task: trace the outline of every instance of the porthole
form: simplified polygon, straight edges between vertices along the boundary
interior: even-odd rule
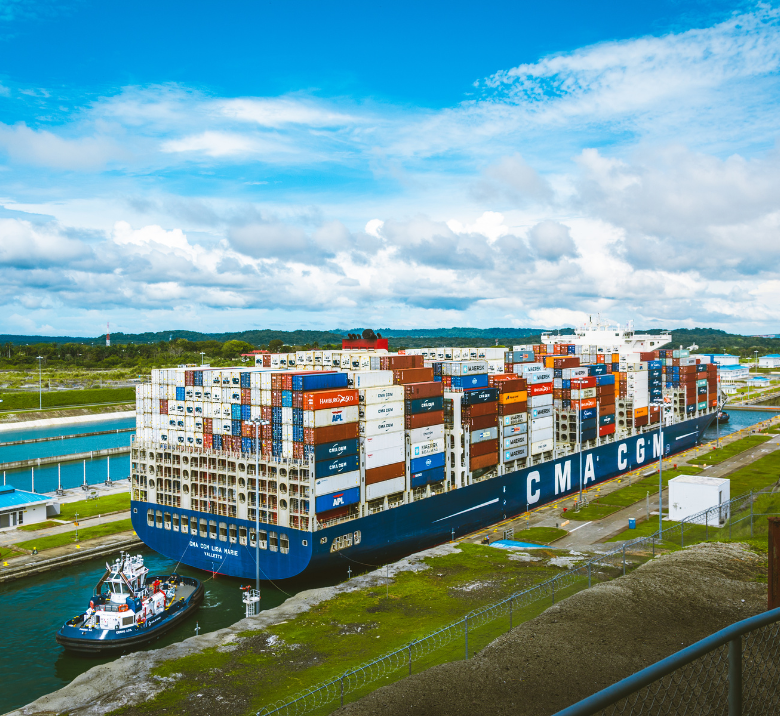
[[[287,493],[287,485],[284,483],[279,483],[279,491],[282,495]]]
[[[305,539],[302,540],[302,545],[303,547],[307,547],[308,545],[308,541]]]
[[[189,465],[189,459],[187,456],[183,456],[182,461],[183,464],[185,465]]]
[[[285,499],[281,499],[279,502],[279,506],[281,510],[286,510],[287,508],[287,502]]]
[[[185,483],[182,487],[182,490],[185,495],[189,494],[189,488]]]
[[[246,482],[244,478],[243,477],[238,479],[238,485],[240,488],[244,488],[246,484]]]
[[[239,500],[242,504],[246,502],[246,497],[244,493],[239,493]]]
[[[133,514],[137,514],[137,508],[133,508]]]

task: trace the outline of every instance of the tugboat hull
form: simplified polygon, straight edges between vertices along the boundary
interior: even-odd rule
[[[80,627],[84,617],[76,617],[62,626],[55,636],[57,642],[70,652],[94,656],[116,653],[136,649],[156,640],[182,622],[197,609],[203,600],[205,591],[203,585],[199,580],[188,577],[179,577],[180,582],[193,588],[192,592],[184,598],[173,603],[161,613],[148,618],[143,625],[132,625],[114,630]],[[157,577],[162,580],[168,577]]]

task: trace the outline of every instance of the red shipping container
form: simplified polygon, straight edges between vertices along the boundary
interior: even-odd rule
[[[489,440],[474,444],[470,446],[470,455],[471,459],[494,452],[497,452],[498,448],[498,439],[494,440]]]
[[[281,407],[282,403],[282,390],[271,390],[271,399],[272,407]]]
[[[404,399],[414,399],[443,396],[443,385],[441,382],[431,381],[430,382],[410,383],[404,385]]]
[[[495,402],[491,402],[487,403],[481,403],[462,407],[462,415],[464,418],[469,417],[474,417],[486,415],[495,415],[498,411],[499,403]]]
[[[380,357],[380,370],[394,370],[420,368],[424,368],[424,360],[422,355],[398,355],[396,356],[384,356]]]
[[[261,449],[263,455],[271,455],[272,451],[272,440],[268,439],[264,439],[261,443]]]
[[[251,405],[251,389],[247,388],[241,388],[241,405]]]
[[[204,448],[211,449],[213,446],[213,436],[210,434],[204,434],[203,443]]]
[[[540,383],[528,385],[527,388],[528,396],[537,396],[547,394],[552,394],[553,386],[553,382],[547,383]]]
[[[261,419],[268,422],[272,421],[272,407],[268,406],[261,407]]]
[[[470,471],[488,467],[497,464],[499,456],[498,452],[494,452],[479,456],[470,458],[469,465]]]
[[[527,411],[527,401],[520,402],[507,404],[498,404],[498,414],[501,416],[522,413]]]
[[[596,359],[597,364],[601,364],[606,363],[606,358],[605,354],[597,354]]]
[[[606,405],[599,403],[598,407],[599,411],[599,415],[607,415],[615,413],[615,406],[614,401],[612,404]]]
[[[358,390],[352,389],[331,389],[325,390],[309,392],[303,394],[303,402],[302,406],[304,410],[318,410],[328,408],[345,407],[359,404],[359,394]]]
[[[570,382],[570,389],[584,389],[593,387],[597,387],[597,378],[594,376],[587,376],[589,377],[572,378]]]
[[[253,438],[255,437],[255,424],[249,421],[243,421],[241,426],[242,430],[242,437]],[[258,434],[261,436],[262,432],[261,428],[258,428]]]
[[[304,444],[320,444],[355,438],[359,437],[359,423],[355,422],[318,428],[304,428]],[[444,415],[440,411],[439,415]],[[443,423],[443,420],[438,421]]]
[[[655,353],[653,352],[640,352],[640,361],[652,361],[656,359]]]
[[[292,408],[298,408],[303,409],[304,400],[303,397],[303,393],[298,391],[294,391],[292,395]]]
[[[601,406],[614,406],[615,402],[615,395],[614,394],[610,395],[605,395],[598,398],[598,404]]]
[[[559,369],[576,367],[580,367],[580,358],[577,356],[566,355],[568,356],[562,356],[559,358],[557,357],[553,359],[553,365],[555,369]]]
[[[466,418],[463,424],[468,425],[470,430],[479,430],[497,426],[498,422],[498,416],[495,414],[491,415],[488,415]]]
[[[160,407],[160,414],[168,414],[168,400],[166,400],[160,399],[159,403]]]
[[[515,379],[513,380],[507,380],[496,383],[493,387],[497,387],[500,394],[516,392],[520,392],[527,389],[527,381],[524,379]]]
[[[648,424],[648,415],[643,415],[645,416],[636,416],[634,419],[634,423],[636,427],[639,427],[644,426]]]
[[[577,409],[583,409],[596,408],[597,404],[597,398],[589,398],[591,399],[575,400],[571,400],[571,408],[576,410]]]
[[[401,384],[425,382],[432,382],[434,378],[432,366],[431,368],[412,368],[396,370],[393,371],[393,380],[394,384]]]
[[[614,434],[616,427],[614,423],[609,425],[600,426],[598,433],[600,437],[603,437],[610,434]]]
[[[405,415],[405,426],[407,430],[430,426],[432,425],[441,424],[444,422],[444,416],[443,411],[433,411],[433,412],[410,415]]]
[[[194,386],[194,371],[190,370],[185,370],[185,386]]]
[[[293,442],[293,459],[303,459],[304,453],[304,443],[300,442]]]
[[[348,515],[351,507],[348,505],[323,512],[317,514],[317,519],[322,523]]]
[[[209,434],[213,433],[213,418],[203,418],[203,432]]]
[[[365,470],[366,485],[374,484],[405,475],[405,461],[371,469]]]

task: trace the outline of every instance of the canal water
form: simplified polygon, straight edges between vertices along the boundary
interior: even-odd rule
[[[752,426],[775,417],[779,413],[772,411],[750,410],[729,410],[727,405],[725,411],[729,416],[729,420],[726,424],[721,423],[717,426],[714,420],[712,424],[704,433],[703,440],[706,441],[716,440],[718,430],[721,437]]]

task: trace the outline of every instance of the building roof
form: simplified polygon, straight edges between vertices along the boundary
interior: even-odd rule
[[[712,357],[737,357],[736,355],[730,354],[716,354],[712,353],[714,354],[701,354],[699,355],[704,355]]]
[[[761,358],[773,358],[780,359],[780,354],[770,354],[763,356],[759,356],[759,360]]]
[[[730,482],[728,478],[722,478],[708,477],[701,475],[681,475],[668,481],[670,482],[707,485],[712,486],[718,486],[724,483]]]
[[[720,371],[748,370],[749,372],[749,367],[741,365],[724,365],[719,367]]]
[[[0,509],[23,506],[44,502],[48,502],[52,499],[46,495],[25,491],[19,490],[10,485],[0,486]]]

